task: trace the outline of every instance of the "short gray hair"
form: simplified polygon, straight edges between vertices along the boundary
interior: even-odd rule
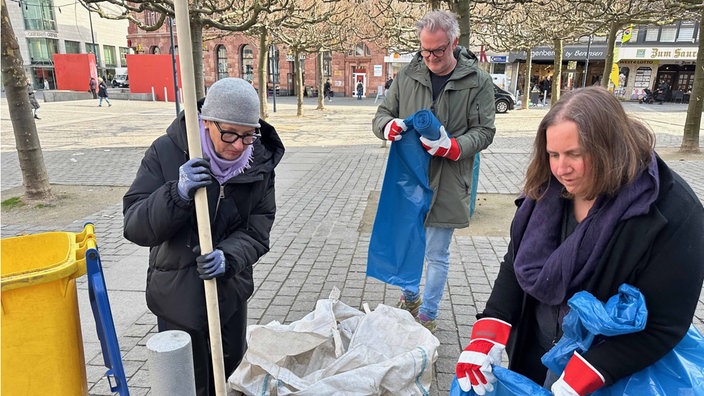
[[[435,10],[429,12],[420,20],[416,23],[416,27],[418,35],[425,29],[431,32],[439,30],[445,31],[451,42],[460,35],[460,30],[457,15],[449,11],[441,10]]]

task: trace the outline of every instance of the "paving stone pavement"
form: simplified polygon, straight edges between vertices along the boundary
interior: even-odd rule
[[[361,309],[362,303],[395,305],[400,290],[365,276],[369,232],[362,222],[372,194],[381,188],[388,149],[369,131],[375,107],[371,100],[357,101],[350,98],[337,98],[323,111],[315,110],[315,101],[305,99],[305,117],[296,117],[293,98],[279,98],[278,109],[270,118],[288,149],[277,171],[277,217],[271,234],[271,250],[255,266],[255,291],[249,302],[249,324],[264,324],[274,320],[288,324],[313,311],[316,300],[327,297],[334,286],[340,289],[342,302]],[[42,119],[37,124],[51,183],[62,184],[129,186],[147,145],[162,133],[175,114],[173,104],[116,100],[113,107],[97,112],[93,101],[42,103]],[[156,319],[146,308],[144,290],[148,250],[130,243],[122,237],[122,206],[118,203],[66,225],[62,231],[78,232],[86,221],[94,222],[125,370],[131,395],[150,395],[146,342],[155,332]],[[441,344],[430,395],[448,394],[456,360],[468,339],[477,310],[484,306],[508,243],[507,236],[476,235],[470,226],[468,232],[456,233],[451,244],[451,266],[447,289],[440,308],[438,338]],[[494,142],[482,155],[478,193],[515,196],[520,189],[535,129],[547,109],[530,109],[497,115],[497,134]],[[87,295],[87,282],[84,276],[77,281],[88,382],[90,395],[111,395]],[[657,150],[671,152],[679,147],[685,115],[684,105],[648,106],[628,103],[625,108],[657,130]],[[2,191],[22,184],[6,103],[3,98],[0,137]],[[704,200],[704,163],[702,156],[680,160],[675,154],[667,162],[690,183],[700,198]],[[2,237],[25,233],[46,232],[48,228],[2,223]],[[704,332],[704,301],[701,296],[694,322]]]

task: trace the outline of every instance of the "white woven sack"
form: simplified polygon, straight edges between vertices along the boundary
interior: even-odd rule
[[[422,326],[417,323],[407,311],[380,304],[374,311],[366,313],[350,307],[335,299],[326,299],[317,301],[315,310],[300,320],[287,325],[274,322],[264,325],[253,325],[248,327],[248,349],[240,365],[229,379],[230,388],[248,395],[295,395],[300,396],[343,395],[427,395],[432,378],[433,365],[437,358],[438,339]]]

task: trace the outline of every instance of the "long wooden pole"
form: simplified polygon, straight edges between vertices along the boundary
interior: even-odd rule
[[[202,157],[202,149],[200,139],[200,132],[197,114],[197,108],[194,67],[189,15],[187,0],[177,0],[173,3],[178,30],[177,38],[179,49],[179,58],[184,98],[184,108],[188,141],[189,158]],[[226,396],[226,381],[225,377],[218,301],[217,284],[215,279],[204,281],[212,361],[215,388],[217,396]],[[213,251],[206,188],[200,188],[195,195],[195,204],[201,254],[207,254]]]

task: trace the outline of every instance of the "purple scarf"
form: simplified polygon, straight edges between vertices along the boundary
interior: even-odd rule
[[[236,160],[226,160],[219,157],[215,151],[210,135],[206,131],[203,121],[199,119],[200,133],[203,153],[204,157],[209,159],[212,173],[216,179],[220,184],[224,184],[228,180],[241,173],[246,169],[250,167],[253,157],[253,145],[246,146],[245,150]]]
[[[555,178],[551,178],[544,196],[537,201],[527,198],[518,209],[513,224],[518,235],[513,236],[517,251],[514,262],[514,269],[518,282],[524,291],[545,304],[556,305],[563,303],[573,293],[592,275],[618,223],[630,218],[648,213],[651,205],[657,198],[659,187],[658,168],[654,153],[649,168],[641,173],[633,183],[622,187],[618,194],[614,197],[599,196],[586,217],[565,240],[561,242],[561,236],[564,205],[572,202],[562,198],[562,186]]]

